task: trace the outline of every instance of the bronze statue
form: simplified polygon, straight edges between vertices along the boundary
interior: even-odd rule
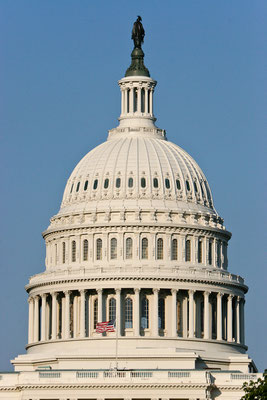
[[[132,31],[132,39],[134,42],[135,49],[136,48],[141,48],[141,46],[144,41],[145,31],[141,22],[142,20],[142,19],[139,15],[134,23]]]

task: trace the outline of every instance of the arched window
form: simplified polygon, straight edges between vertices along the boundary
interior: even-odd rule
[[[157,258],[158,260],[162,260],[163,258],[163,239],[161,238],[160,237],[157,241]]]
[[[126,241],[126,259],[132,259],[133,253],[133,243],[132,238],[127,238]]]
[[[167,177],[165,180],[165,187],[168,189],[170,189],[170,181]]]
[[[120,188],[121,184],[121,178],[117,178],[116,181],[116,188]]]
[[[127,297],[125,301],[125,328],[132,328],[133,326],[133,304],[132,299]]]
[[[88,259],[88,241],[86,238],[83,242],[83,261],[87,261]]]
[[[149,327],[149,300],[146,298],[148,297],[143,297],[141,303],[141,328],[146,329],[150,328]]]
[[[141,187],[144,188],[146,187],[146,180],[143,176],[141,179]]]
[[[212,265],[213,257],[213,255],[212,246],[213,248],[212,244],[214,244],[210,241],[209,240],[208,253],[208,261],[209,265]]]
[[[109,185],[109,180],[107,177],[104,181],[104,189],[107,189]]]
[[[172,241],[171,248],[171,256],[172,260],[177,260],[178,258],[178,244],[177,239],[173,239]]]
[[[194,180],[194,188],[196,193],[198,193],[198,190],[196,182]]]
[[[220,267],[221,265],[221,242],[218,242],[217,245],[217,266]]]
[[[110,244],[110,258],[113,259],[117,259],[117,240],[116,238],[112,238]]]
[[[176,179],[176,186],[179,191],[181,188],[180,180],[178,179]]]
[[[202,263],[203,261],[203,243],[200,239],[198,243],[198,263]]]
[[[184,260],[188,262],[191,261],[191,242],[190,240],[186,240],[185,258],[187,258]]]
[[[142,259],[148,259],[148,240],[147,238],[143,238],[142,241],[142,251],[141,256],[142,254]]]
[[[71,187],[70,193],[72,193],[74,185],[73,183]]]
[[[94,329],[96,329],[97,322],[101,322],[103,321],[98,321],[98,299],[95,299],[93,305],[93,314],[94,322],[93,320]]]
[[[186,187],[189,192],[190,190],[190,184],[188,180],[186,180]]]
[[[112,297],[111,299],[110,297],[109,304],[109,321],[112,320],[116,321],[116,299]]]
[[[79,181],[76,187],[76,192],[78,192],[80,187],[80,183]]]
[[[98,179],[96,179],[94,180],[93,189],[96,190],[98,186]]]
[[[84,184],[84,191],[86,191],[88,187],[88,180],[86,180]]]
[[[76,241],[72,241],[72,262],[76,262]]]
[[[128,180],[128,187],[132,188],[133,186],[133,179],[131,176]]]
[[[101,239],[97,239],[96,244],[96,259],[98,260],[102,260],[102,241]]]
[[[154,178],[153,180],[153,184],[154,188],[158,188],[159,184],[158,186],[158,178]]]
[[[161,329],[165,329],[165,300],[164,298],[160,298],[159,300],[158,307],[158,328]]]

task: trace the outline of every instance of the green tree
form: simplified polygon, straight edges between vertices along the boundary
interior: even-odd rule
[[[245,392],[245,395],[240,399],[243,400],[267,400],[267,374],[266,369],[264,375],[263,379],[260,378],[256,381],[245,382],[242,387]]]

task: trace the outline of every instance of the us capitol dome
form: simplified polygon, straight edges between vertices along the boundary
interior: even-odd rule
[[[241,386],[245,380],[258,378],[256,367],[246,353],[244,322],[245,295],[248,289],[242,278],[228,271],[227,248],[231,235],[215,208],[211,190],[205,175],[194,159],[184,150],[167,139],[166,132],[155,125],[156,119],[153,112],[155,81],[144,64],[144,54],[141,46],[144,36],[141,18],[137,18],[133,30],[134,47],[131,64],[119,84],[121,92],[121,111],[118,127],[110,130],[106,141],[90,151],[75,167],[66,184],[59,212],[51,218],[49,226],[43,233],[46,246],[45,271],[30,278],[26,287],[29,297],[29,319],[27,353],[12,360],[16,375],[0,375],[0,398],[20,399],[23,392],[23,399],[154,399],[238,399],[242,394]],[[108,327],[102,322],[108,322],[113,329],[104,329],[99,333],[99,326]]]

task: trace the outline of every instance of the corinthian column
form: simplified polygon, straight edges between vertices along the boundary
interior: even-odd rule
[[[34,304],[33,299],[34,298],[30,297],[28,299],[29,308],[28,323],[28,343],[32,343],[33,341],[33,329],[34,311]]]
[[[37,342],[39,339],[39,296],[36,296],[34,299],[34,342]]]
[[[209,298],[210,292],[206,291],[204,293],[204,339],[210,339],[210,309]]]
[[[56,340],[57,330],[57,294],[58,293],[54,292],[52,294],[52,340]]]
[[[140,334],[140,290],[139,288],[135,288],[134,290],[135,294],[134,311],[134,334],[135,336],[139,336]]]
[[[227,341],[233,342],[231,341],[233,340],[232,333],[233,330],[232,325],[232,303],[233,295],[228,295],[227,310]]]
[[[158,336],[158,299],[159,289],[153,289],[154,298],[153,299],[153,319],[152,323],[153,329],[153,336]]]
[[[121,336],[121,289],[116,289],[116,325],[117,335],[120,336]]]
[[[240,343],[240,297],[237,297],[236,302],[236,339],[237,343]]]
[[[103,304],[103,291],[102,289],[98,289],[97,291],[98,297],[98,322],[102,322],[103,315],[102,311],[103,307],[102,308]]]
[[[219,292],[217,294],[217,340],[222,340],[222,298],[223,294]]]
[[[192,290],[189,290],[189,338],[193,338],[194,336],[194,292],[196,291]]]
[[[63,330],[64,329],[63,337],[64,339],[68,339],[70,336],[70,291],[66,291],[64,292],[65,296],[65,317],[64,322],[65,322],[64,326]]]
[[[80,290],[80,295],[81,299],[80,306],[80,319],[81,317],[80,324],[80,335],[82,338],[85,337],[85,290]]]
[[[42,301],[41,318],[41,341],[45,341],[46,339],[46,296],[47,296],[44,292],[41,297]]]
[[[177,289],[172,289],[172,324],[172,335],[173,337],[177,337]]]

